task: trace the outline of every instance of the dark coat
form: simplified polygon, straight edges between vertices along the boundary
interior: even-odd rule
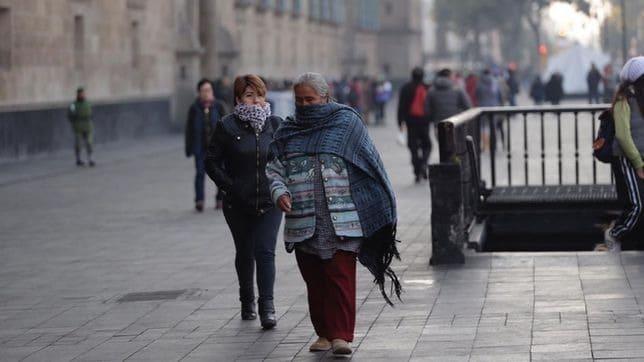
[[[554,104],[559,104],[563,98],[564,94],[563,85],[563,78],[559,75],[555,74],[550,78],[545,87],[545,94],[546,100]]]
[[[187,157],[204,154],[207,148],[210,136],[216,124],[225,114],[225,110],[223,105],[220,101],[215,101],[209,113],[209,120],[205,122],[205,112],[203,107],[199,100],[196,100],[189,109],[185,130],[185,153]],[[196,137],[200,137],[198,140]]]
[[[437,77],[434,81],[433,86],[426,99],[426,107],[429,117],[429,122],[438,122],[471,108],[471,103],[468,96],[462,89],[455,87],[450,79],[445,77]]]
[[[587,80],[588,88],[591,90],[597,90],[602,79],[602,76],[600,72],[595,68],[591,68],[587,75]]]
[[[429,89],[427,85],[422,82],[412,81],[407,83],[401,88],[399,96],[399,100],[397,114],[398,122],[399,126],[408,121],[409,117],[409,111],[413,100],[415,95],[416,89],[418,85],[422,85]]]
[[[531,96],[535,103],[539,103],[539,104],[543,102],[545,98],[545,87],[543,83],[540,78],[541,77],[536,77],[532,83],[531,85],[530,92],[530,96]]]
[[[276,156],[269,149],[275,131],[281,122],[281,118],[274,116],[269,117],[261,133],[256,134],[252,128],[233,114],[225,117],[216,124],[209,146],[205,162],[206,171],[209,176],[225,194],[224,201],[224,208],[237,208],[248,214],[262,215],[275,206],[271,198],[268,181],[265,170],[266,164]]]

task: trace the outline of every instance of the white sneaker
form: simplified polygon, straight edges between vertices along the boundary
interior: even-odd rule
[[[621,242],[611,235],[612,227],[605,230],[604,235],[605,244],[606,244],[608,251],[613,253],[617,253],[621,251]]]

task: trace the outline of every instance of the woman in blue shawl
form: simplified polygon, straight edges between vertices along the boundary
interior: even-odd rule
[[[267,164],[267,175],[271,184],[271,196],[276,205],[286,213],[284,237],[288,252],[295,251],[299,269],[307,286],[310,316],[319,339],[309,349],[313,351],[333,349],[334,354],[344,355],[353,353],[349,344],[353,339],[355,321],[356,259],[369,269],[387,302],[392,304],[384,288],[385,278],[390,277],[394,293],[400,298],[401,287],[390,265],[393,257],[399,257],[395,241],[396,221],[395,196],[379,155],[357,112],[349,107],[330,101],[328,84],[319,73],[305,73],[298,77],[294,85],[296,108],[294,117],[287,118],[277,130],[272,148],[277,157]]]

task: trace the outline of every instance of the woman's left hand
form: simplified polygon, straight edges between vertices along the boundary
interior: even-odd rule
[[[287,213],[291,212],[291,202],[290,198],[287,194],[283,194],[285,195],[280,196],[278,200],[277,205],[281,210]]]
[[[636,171],[638,178],[639,176],[639,178],[644,180],[644,168],[640,168]]]

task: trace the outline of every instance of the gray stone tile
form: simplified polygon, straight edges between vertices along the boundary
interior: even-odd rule
[[[95,361],[112,360],[290,360],[311,361],[328,360],[329,353],[309,353],[308,346],[315,338],[308,314],[305,290],[293,256],[277,248],[276,306],[279,318],[277,329],[265,333],[257,322],[240,321],[232,240],[222,214],[209,208],[202,216],[192,212],[190,182],[193,166],[181,158],[181,141],[179,136],[145,155],[146,167],[141,169],[140,160],[126,157],[92,170],[76,170],[29,182],[0,186],[0,199],[16,207],[0,209],[0,231],[9,236],[0,265],[0,360],[22,359]],[[428,184],[414,185],[409,173],[406,150],[395,145],[389,128],[369,130],[379,147],[390,151],[382,154],[398,196],[402,262],[393,263],[406,289],[403,302],[391,308],[385,306],[367,271],[358,268],[357,317],[354,360],[469,361],[575,360],[644,358],[639,346],[644,343],[644,318],[638,301],[644,299],[644,252],[625,252],[620,255],[593,253],[468,253],[466,265],[430,267]],[[199,291],[190,297],[166,301],[116,303],[119,296],[132,292],[191,289]],[[39,224],[28,223],[33,217],[43,221]],[[214,191],[209,182],[208,195]]]

